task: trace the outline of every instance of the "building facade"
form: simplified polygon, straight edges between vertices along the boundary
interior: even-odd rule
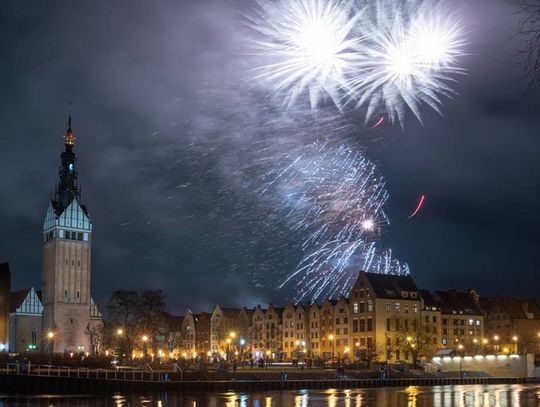
[[[0,263],[0,352],[9,349],[9,324],[10,302],[11,280],[11,275],[8,263]]]
[[[12,293],[9,316],[10,349],[14,352],[37,351],[60,353],[86,353],[95,352],[99,344],[95,335],[102,323],[101,315],[91,296],[91,265],[92,223],[87,208],[82,202],[76,158],[74,151],[75,137],[72,130],[70,117],[68,123],[68,128],[64,137],[64,150],[61,154],[61,163],[54,198],[50,200],[43,225],[42,238],[42,291],[31,288]],[[0,312],[5,304],[0,293]]]
[[[37,291],[33,288],[21,290],[11,293],[10,300],[11,307],[10,310],[10,336],[9,351],[16,353],[42,351],[42,320],[43,306],[41,300],[41,292]]]

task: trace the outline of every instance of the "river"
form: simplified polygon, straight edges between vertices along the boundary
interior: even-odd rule
[[[413,386],[405,388],[378,388],[374,389],[278,391],[245,393],[239,392],[218,393],[214,392],[202,393],[177,393],[171,392],[142,395],[130,394],[86,395],[59,396],[53,395],[39,395],[35,396],[0,394],[0,407],[9,406],[83,407],[100,406],[131,407],[145,406],[172,407],[290,407],[366,407],[370,406],[385,407],[401,406],[412,407],[451,407],[466,406],[481,407],[494,406],[498,407],[517,406],[540,406],[540,385],[457,385],[453,386]]]

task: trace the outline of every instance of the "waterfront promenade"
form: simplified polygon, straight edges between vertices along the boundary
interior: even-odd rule
[[[153,371],[110,369],[95,369],[36,366],[27,371],[21,369],[14,365],[6,365],[0,371],[0,391],[13,393],[38,394],[45,392],[58,393],[113,392],[117,391],[142,392],[177,391],[260,391],[310,389],[331,389],[424,386],[475,384],[513,384],[540,383],[539,378],[470,376],[432,376],[419,374],[385,379],[375,378],[377,372],[346,372],[343,377],[338,377],[333,370],[323,369],[302,372],[286,371],[249,371],[195,378],[187,372]]]

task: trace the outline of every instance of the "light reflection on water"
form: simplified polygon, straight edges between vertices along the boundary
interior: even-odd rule
[[[250,393],[236,392],[177,393],[173,392],[142,395],[129,394],[62,396],[46,395],[32,397],[24,395],[17,396],[0,394],[0,407],[22,406],[31,407],[90,407],[94,406],[129,407],[147,406],[168,407],[337,407],[391,407],[395,406],[418,407],[488,407],[540,406],[540,385],[460,385],[456,386],[435,386],[431,387],[413,386],[405,388],[354,389],[346,390],[313,390],[254,392]]]

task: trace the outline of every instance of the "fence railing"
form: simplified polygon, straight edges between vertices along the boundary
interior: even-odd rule
[[[169,376],[170,372],[164,371],[141,370],[116,368],[110,369],[95,369],[80,367],[61,366],[51,365],[34,365],[30,363],[9,363],[0,365],[0,373],[19,375],[47,376],[73,378],[115,380],[128,381],[145,381],[158,382],[169,381]]]

